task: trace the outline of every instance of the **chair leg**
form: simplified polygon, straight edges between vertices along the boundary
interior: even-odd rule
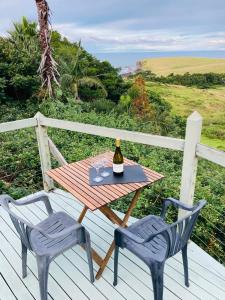
[[[47,294],[48,292],[48,278],[49,266],[50,262],[48,257],[46,256],[38,256],[36,257],[37,259],[38,272],[39,284],[41,300],[47,300],[48,298]]]
[[[87,233],[86,235],[85,250],[86,250],[88,262],[89,267],[90,279],[91,283],[95,282],[94,281],[93,263],[92,256],[91,248],[90,237]]]
[[[114,280],[113,285],[115,286],[117,285],[118,271],[118,264],[119,250],[119,246],[115,246],[114,259]]]
[[[188,266],[187,250],[187,243],[182,250],[183,265],[184,269],[185,284],[188,288],[189,286],[189,281]]]
[[[150,265],[150,269],[152,278],[153,289],[154,295],[154,300],[162,300],[163,298],[163,286],[164,268],[164,263],[152,263],[154,264]]]
[[[22,251],[22,278],[25,278],[27,275],[27,248],[21,241]]]

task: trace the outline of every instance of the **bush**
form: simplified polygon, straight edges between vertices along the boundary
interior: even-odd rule
[[[102,112],[106,113],[110,113],[115,107],[116,106],[115,103],[110,100],[106,99],[97,99],[99,100],[95,100],[91,105],[91,106],[95,111],[100,113]]]
[[[166,76],[158,76],[150,71],[141,71],[143,70],[136,72],[136,75],[140,75],[147,81],[154,81],[164,83],[179,85],[190,86],[195,86],[199,88],[206,89],[216,85],[225,85],[225,73],[221,74],[212,72],[203,74],[201,73],[195,73],[191,74],[187,72],[188,73],[182,74],[176,74],[172,73]],[[135,75],[131,75],[130,78],[134,78]]]
[[[36,96],[41,87],[41,81],[38,75],[38,69],[41,58],[39,46],[38,33],[37,26],[33,23],[28,22],[25,18],[27,27],[32,27],[32,30],[23,30],[19,34],[15,28],[10,33],[10,37],[0,37],[0,101],[7,100],[13,101],[16,100],[24,101],[34,96]],[[115,68],[108,62],[101,62],[82,48],[79,59],[78,77],[92,77],[96,81],[99,79],[108,92],[108,99],[118,103],[121,94],[126,92],[128,85],[119,74],[119,70]],[[65,65],[70,66],[77,54],[79,44],[70,42],[66,38],[62,38],[58,32],[54,31],[52,34],[52,47],[54,51],[54,55],[59,65],[59,69],[62,76]],[[80,86],[80,93],[81,100],[91,101],[105,97],[106,93],[101,89],[89,84],[89,86]],[[66,96],[74,96],[73,92],[66,90]],[[21,24],[17,24],[18,27],[25,28]],[[42,94],[40,96],[44,99],[46,95]]]

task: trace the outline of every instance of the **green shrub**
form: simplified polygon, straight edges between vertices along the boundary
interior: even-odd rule
[[[101,112],[108,113],[112,111],[115,107],[116,106],[115,103],[110,100],[106,99],[97,99],[99,100],[95,100],[92,104],[91,107],[97,112]]]
[[[223,85],[224,87],[225,81],[225,74],[222,74],[210,72],[211,73],[204,73],[206,74],[198,73],[189,74],[191,73],[180,74],[176,74],[172,73],[166,76],[154,76],[154,75],[147,77],[148,80],[171,84],[181,85],[188,86],[195,86],[199,88],[206,89],[216,85]],[[144,76],[145,75],[145,71],[143,71]]]

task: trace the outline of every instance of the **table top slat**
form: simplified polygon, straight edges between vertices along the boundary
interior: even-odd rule
[[[116,190],[109,188],[109,190],[106,186],[102,185],[103,186],[92,186],[93,188],[98,190],[102,192],[105,195],[111,199],[111,197],[115,198],[115,196],[121,197],[121,193]],[[76,166],[71,165],[71,170],[76,169],[77,166],[80,173],[83,177],[83,181],[84,180],[89,182],[89,175],[87,174],[87,170],[83,164],[80,165],[78,162]]]
[[[81,192],[82,191],[87,194],[87,196],[91,198],[93,201],[93,202],[95,201],[100,204],[103,205],[104,205],[108,202],[105,201],[105,196],[104,198],[101,194],[96,191],[94,192],[92,187],[86,184],[82,184],[82,180],[81,182],[78,177],[74,176],[71,171],[65,168],[57,171],[68,180],[67,181],[71,182],[71,184],[78,188]],[[97,192],[97,194],[95,193]]]
[[[98,208],[98,207],[93,204],[88,200],[81,194],[72,187],[66,182],[62,180],[58,175],[57,177],[57,173],[55,174],[54,175],[53,171],[48,171],[48,175],[62,186],[74,196],[87,206],[89,209],[94,210]]]
[[[95,160],[98,160],[104,157],[110,161],[108,166],[112,166],[112,160],[114,153],[110,151],[105,153],[73,163],[64,165],[64,166],[48,171],[47,173],[51,178],[57,182],[66,189],[73,195],[81,202],[91,210],[95,210],[112,202],[126,195],[139,189],[149,185],[163,178],[164,176],[146,167],[142,166],[143,169],[149,181],[145,182],[106,185],[94,186],[89,186],[89,168],[91,167],[91,163]],[[133,165],[138,164],[124,157],[124,163],[127,165]]]
[[[90,186],[89,183],[89,179],[87,174],[83,173],[83,172],[79,167],[78,165],[76,169],[74,168],[76,167],[70,166],[70,168],[68,168],[69,173],[70,171],[71,176],[79,182],[80,182],[83,188],[91,190],[91,192],[98,196],[99,197],[104,199],[104,201],[108,202],[112,201],[117,196],[119,196],[115,193],[108,193],[107,189],[103,186],[102,185],[100,190],[98,186]],[[107,201],[106,200],[107,198]]]

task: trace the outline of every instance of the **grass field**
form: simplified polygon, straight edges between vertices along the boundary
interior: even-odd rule
[[[225,150],[225,87],[219,87],[211,89],[199,89],[191,87],[187,87],[175,85],[162,84],[153,82],[147,82],[148,88],[158,93],[172,105],[173,111],[177,114],[181,116],[186,117],[192,112],[196,109],[203,117],[203,126],[202,143],[208,144],[210,146]]]
[[[163,58],[155,58],[143,59],[141,62],[141,66],[143,70],[150,70],[154,73],[158,75],[167,75],[171,73],[178,74],[183,74],[187,72],[192,73],[205,73],[210,72],[221,73],[225,73],[225,59],[221,58],[215,59],[217,58],[207,58],[185,57],[165,57]]]

